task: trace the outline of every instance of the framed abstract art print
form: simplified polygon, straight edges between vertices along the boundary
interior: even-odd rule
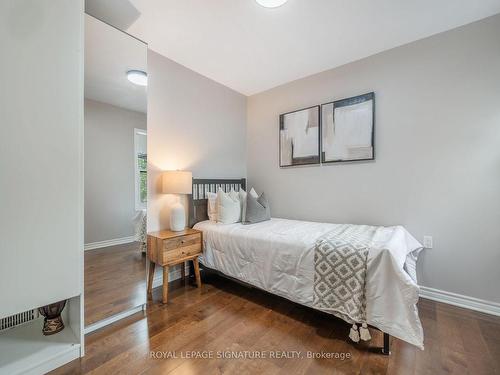
[[[370,160],[374,160],[375,154],[374,150],[375,104],[375,96],[373,92],[367,94],[340,100],[321,105],[321,121],[322,125],[321,132],[321,162],[326,163],[350,161]]]
[[[313,164],[320,164],[320,106],[314,106],[312,107],[287,113],[280,115],[279,134],[279,151],[280,167],[286,167]]]

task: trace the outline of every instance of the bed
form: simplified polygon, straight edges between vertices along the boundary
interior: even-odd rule
[[[314,245],[318,238],[338,228],[339,224],[321,223],[273,218],[269,221],[249,225],[237,224],[222,224],[209,221],[206,214],[206,193],[220,188],[225,191],[245,189],[245,180],[199,180],[193,179],[193,193],[190,205],[190,223],[194,228],[203,231],[204,253],[200,260],[204,267],[245,283],[306,306],[316,308],[313,302],[313,293],[315,277],[314,264]],[[422,247],[402,226],[377,227],[367,255],[365,294],[366,298],[366,323],[384,332],[384,354],[389,354],[389,334],[423,349],[423,332],[416,306],[419,291],[415,273],[417,256]]]

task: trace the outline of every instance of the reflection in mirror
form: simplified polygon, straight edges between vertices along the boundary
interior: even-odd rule
[[[108,24],[125,31],[139,18],[141,14],[138,10],[132,3],[130,0],[85,0],[85,11],[86,13],[99,19]]]
[[[91,16],[85,15],[85,134],[84,138],[85,170],[85,273],[84,277],[85,311],[85,324],[87,332],[113,321],[119,317],[141,309],[146,302],[146,269],[145,246],[146,239],[147,171],[147,45],[125,33]]]

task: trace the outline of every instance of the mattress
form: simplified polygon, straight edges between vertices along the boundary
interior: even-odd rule
[[[314,251],[316,240],[321,236],[333,230],[337,224],[311,222],[274,218],[269,221],[250,225],[217,223],[212,221],[204,221],[196,224],[194,228],[203,231],[204,253],[200,260],[203,265],[221,272],[226,275],[306,306],[313,307],[314,263]],[[399,338],[423,349],[423,331],[416,306],[419,292],[415,271],[416,258],[422,247],[401,225],[391,227],[379,227],[370,247],[367,265],[366,288],[366,311],[368,323],[393,336]]]

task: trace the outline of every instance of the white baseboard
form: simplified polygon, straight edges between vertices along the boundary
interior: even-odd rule
[[[500,316],[500,303],[489,301],[467,296],[423,286],[420,286],[420,297],[435,301],[460,307],[493,315]],[[179,268],[169,273],[169,282],[181,278],[181,270]],[[153,280],[153,289],[162,286],[162,274],[158,272]]]
[[[156,273],[155,271],[155,276],[153,280],[153,288],[155,288],[159,287],[163,285],[163,278],[162,273]],[[169,282],[172,281],[176,280],[181,278],[181,270],[182,269],[178,268],[174,270],[169,272]],[[188,266],[186,264],[186,271]]]
[[[22,372],[19,374],[30,375],[34,375],[45,374],[62,366],[76,359],[80,358],[80,345],[75,345],[68,351],[58,356],[52,358],[48,358],[45,362],[37,364],[30,369]]]
[[[420,297],[460,307],[485,313],[497,316],[500,316],[500,303],[489,301],[445,291],[423,286],[420,286]]]
[[[435,301],[460,307],[493,315],[500,316],[500,303],[480,299],[445,291],[423,286],[420,286],[420,297]],[[181,272],[180,267],[169,273],[169,282],[181,278]],[[153,289],[162,286],[162,273],[156,273],[153,282]]]
[[[500,316],[500,303],[489,301],[467,296],[423,286],[420,286],[420,297],[431,300],[464,308],[497,316]],[[85,328],[84,333],[87,334],[113,323],[119,320],[134,314],[145,309],[146,305],[141,305],[93,324]],[[155,273],[155,276],[153,280],[153,288],[161,287],[163,283],[163,278],[162,273]],[[181,278],[181,268],[177,268],[169,273],[169,282]],[[188,267],[186,264],[186,271]]]
[[[84,245],[84,251],[102,248],[112,246],[130,243],[136,241],[136,237],[135,235],[133,236],[125,237],[114,239],[96,242],[90,243],[88,243]]]
[[[137,306],[133,308],[123,312],[97,322],[85,327],[84,334],[90,333],[122,319],[144,310],[145,308],[145,304],[143,305]]]

